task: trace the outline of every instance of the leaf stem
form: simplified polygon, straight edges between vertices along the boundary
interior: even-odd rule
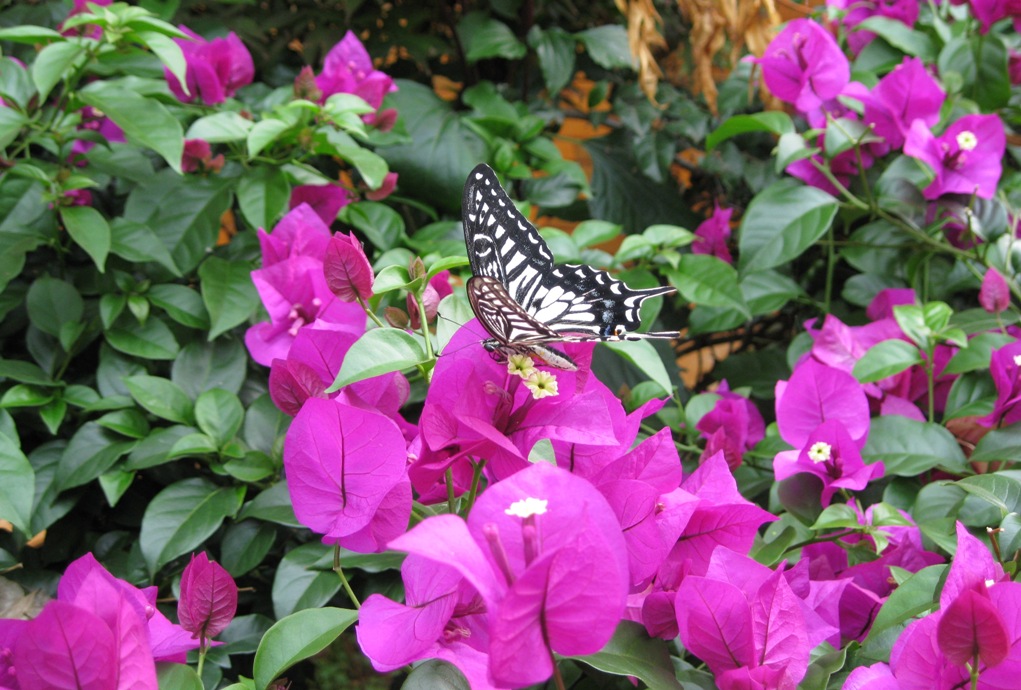
[[[355,609],[360,609],[361,605],[359,600],[350,585],[344,573],[340,563],[340,543],[338,542],[334,547],[333,570],[339,576],[342,586],[348,595]]]

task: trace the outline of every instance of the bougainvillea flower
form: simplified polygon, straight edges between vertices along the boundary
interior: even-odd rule
[[[979,303],[987,312],[997,314],[1003,312],[1010,306],[1011,298],[1009,287],[1006,281],[997,269],[989,267],[984,275],[979,294]]]
[[[447,269],[432,277],[427,284],[423,293],[422,300],[427,320],[431,322],[436,316],[439,304],[444,298],[454,293],[450,283],[450,273]],[[412,329],[417,329],[421,327],[419,311],[413,297],[410,293],[407,297],[407,308]]]
[[[925,163],[933,170],[934,180],[922,191],[926,199],[935,199],[944,194],[957,193],[988,199],[993,197],[1002,171],[1002,158],[1005,152],[1006,138],[1003,123],[996,114],[983,115],[966,115],[950,125],[944,133],[937,137],[923,121],[915,120],[908,131],[904,147],[904,153]]]
[[[78,131],[85,130],[96,132],[101,135],[110,143],[126,141],[123,130],[108,117],[91,106],[84,106],[81,110],[81,123],[77,126]],[[70,160],[80,166],[85,165],[85,161],[81,157],[93,148],[96,142],[84,139],[76,138],[72,144]]]
[[[716,677],[717,685],[723,690],[760,687],[794,689],[806,673],[811,649],[801,603],[787,582],[782,569],[775,571],[757,587],[749,586],[758,583],[733,570],[741,564],[741,559],[731,559],[728,581],[707,576],[688,576],[681,582],[676,599],[678,626],[680,637],[686,648],[705,662]],[[744,557],[752,570],[758,564]],[[742,581],[743,587],[732,582]]]
[[[995,22],[1013,16],[1016,30],[1021,16],[1021,4],[1014,0],[968,0],[973,15],[980,22],[980,32],[984,34],[989,32]]]
[[[855,668],[845,680],[842,690],[900,690],[900,686],[893,674],[888,664],[880,662],[871,666],[862,666]]]
[[[324,256],[324,271],[328,287],[343,302],[366,301],[372,296],[372,286],[374,279],[372,268],[362,244],[353,234],[347,235],[338,232],[331,239]]]
[[[155,606],[156,587],[140,589],[114,577],[89,553],[69,565],[57,588],[57,599],[49,602],[38,617],[30,621],[0,620],[0,676],[6,686],[29,690],[60,688],[157,688],[155,661],[184,661],[185,652],[199,645],[186,631],[168,621]]]
[[[223,168],[225,161],[223,154],[219,154],[214,157],[209,142],[202,139],[185,139],[181,165],[183,173],[196,172],[208,172],[217,173]]]
[[[707,254],[715,256],[728,264],[733,264],[733,259],[727,243],[732,233],[730,222],[733,212],[733,208],[723,209],[715,202],[713,213],[697,227],[694,234],[696,238],[691,247],[693,254]]]
[[[937,644],[945,656],[956,665],[963,666],[977,659],[989,667],[997,665],[1005,659],[1010,649],[1010,642],[1004,620],[986,593],[978,590],[967,590],[954,599],[940,617],[936,633]]]
[[[215,105],[234,95],[238,89],[253,82],[254,66],[250,53],[238,37],[232,31],[225,37],[217,37],[209,42],[183,25],[178,27],[191,39],[174,39],[183,52],[187,69],[186,74],[187,94],[178,80],[167,67],[163,69],[171,92],[181,101],[187,103],[198,100],[207,105]]]
[[[406,480],[406,442],[397,424],[386,416],[334,400],[308,399],[295,418],[285,439],[284,458],[288,487],[297,520],[322,536],[325,543],[339,542],[346,546],[344,539],[365,528],[374,518],[382,503],[396,486]],[[410,499],[404,507],[405,526],[411,508]]]
[[[776,415],[781,438],[796,449],[804,448],[815,431],[822,423],[832,420],[840,420],[851,439],[864,445],[870,424],[868,404],[860,385],[850,374],[817,362],[812,359],[807,359],[797,366],[788,381],[779,381],[776,386]]]
[[[545,681],[553,674],[553,652],[564,655],[582,655],[597,652],[611,638],[624,610],[628,579],[625,547],[616,518],[603,496],[586,480],[541,462],[489,487],[477,500],[466,523],[455,515],[432,516],[389,544],[391,548],[426,557],[456,569],[480,593],[489,617],[489,672],[493,684],[517,687]]]
[[[777,454],[774,461],[774,471],[777,482],[799,473],[808,473],[817,476],[823,483],[821,501],[823,506],[828,506],[834,493],[841,489],[858,491],[864,489],[868,482],[883,475],[885,468],[881,461],[866,466],[862,459],[858,442],[852,439],[843,423],[835,418],[822,423],[812,432],[800,450],[784,451]]]
[[[765,424],[761,414],[755,405],[748,399],[730,391],[729,386],[724,379],[715,392],[720,396],[713,408],[698,421],[696,427],[706,439],[713,439],[715,434],[719,450],[723,450],[729,467],[733,470],[741,463],[743,454],[752,448],[765,437]],[[705,457],[713,454],[707,449]]]
[[[361,650],[370,660],[377,671],[388,672],[422,659],[438,658],[453,664],[464,674],[471,687],[486,690],[495,687],[488,681],[488,617],[481,597],[454,568],[411,554],[400,567],[405,590],[405,603],[401,604],[376,593],[365,600],[360,610],[356,633]]]
[[[289,204],[289,208],[293,209],[304,203],[309,205],[328,227],[335,221],[340,210],[352,201],[352,197],[346,189],[338,185],[328,184],[326,185],[300,185],[292,188]]]
[[[256,324],[246,332],[245,341],[253,360],[268,367],[276,359],[285,359],[298,331],[307,326],[329,330],[349,328],[364,332],[366,320],[365,312],[359,305],[341,301],[329,290],[324,273],[323,258],[330,241],[329,229],[307,204],[302,204],[285,215],[270,234],[260,231],[259,237],[263,255],[263,268],[252,272],[252,280],[270,317],[270,321]]]
[[[487,459],[486,471],[492,478],[501,479],[528,466],[528,454],[539,439],[572,444],[619,445],[614,435],[608,406],[613,395],[589,375],[592,344],[566,343],[563,350],[578,364],[578,371],[556,371],[558,395],[535,399],[521,378],[508,372],[507,364],[494,361],[481,346],[484,330],[472,319],[454,334],[437,363],[420,419],[423,441],[433,453],[442,453],[449,467],[474,457]],[[430,493],[432,486],[419,486],[416,479],[416,491]]]
[[[849,63],[833,37],[820,25],[809,19],[798,19],[791,22],[771,41],[762,58],[758,59],[766,85],[775,96],[786,102],[794,104],[799,111],[806,113],[820,107],[822,103],[837,96],[849,82],[850,74]]]
[[[938,81],[928,72],[919,58],[906,58],[903,62],[881,79],[874,88],[859,97],[865,106],[863,119],[865,123],[872,125],[874,133],[884,139],[883,144],[873,144],[873,150],[880,155],[902,148],[914,120],[921,120],[929,129],[938,122],[940,111],[946,96]],[[914,5],[917,14],[917,3],[903,3]]]
[[[847,42],[852,51],[857,54],[875,38],[875,33],[862,29],[857,29],[858,25],[870,17],[877,16],[899,21],[910,28],[914,26],[919,14],[919,3],[915,0],[827,0],[827,6],[845,11],[841,21],[848,31]]]
[[[234,580],[226,570],[217,563],[209,560],[203,551],[197,556],[193,555],[191,560],[182,573],[178,606],[178,616],[182,627],[204,642],[220,633],[229,625],[237,610],[238,589]]]
[[[379,109],[386,94],[397,90],[392,78],[373,67],[371,58],[361,42],[353,32],[347,31],[342,40],[331,49],[325,58],[322,72],[316,78],[316,85],[321,92],[323,101],[333,94],[347,93],[359,96],[375,109]]]
[[[1021,421],[1021,341],[1016,341],[1000,348],[992,353],[990,365],[990,372],[997,391],[997,397],[992,413],[978,420],[980,424],[990,427],[1006,426]]]

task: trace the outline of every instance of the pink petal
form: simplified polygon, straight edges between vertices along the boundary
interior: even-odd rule
[[[48,603],[41,613],[31,622],[15,645],[14,652],[18,682],[21,690],[107,690],[117,687],[118,662],[115,638],[109,627],[95,614],[66,602],[55,600]]]
[[[371,266],[361,244],[353,235],[346,236],[338,232],[331,240],[326,252],[323,267],[329,289],[343,301],[352,302],[358,299],[364,301],[372,297],[372,286],[374,278]]]
[[[730,584],[697,576],[686,577],[678,589],[676,599],[678,625],[680,637],[686,648],[707,664],[714,674],[719,674],[727,670],[754,664],[755,660],[751,613],[745,596],[738,588]]]
[[[1003,620],[989,598],[974,590],[968,590],[959,595],[942,614],[937,629],[937,641],[941,650],[951,662],[962,666],[971,662],[977,657],[988,666],[995,666],[1007,656],[1011,644]]]

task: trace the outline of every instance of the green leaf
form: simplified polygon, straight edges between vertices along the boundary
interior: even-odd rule
[[[989,368],[992,352],[1016,340],[1012,337],[1002,333],[989,332],[976,335],[969,340],[966,347],[959,350],[951,359],[943,370],[943,374],[959,374]]]
[[[427,272],[426,279],[428,280],[435,276],[442,271],[447,270],[464,267],[469,265],[468,257],[456,256],[443,258],[430,265]]]
[[[139,541],[142,554],[150,574],[154,576],[163,565],[199,546],[218,529],[226,517],[235,515],[240,507],[245,491],[244,487],[219,487],[200,477],[180,481],[165,488],[150,501],[142,519]]]
[[[397,80],[398,91],[389,95],[388,100],[399,113],[415,113],[413,118],[405,119],[411,143],[381,148],[379,152],[399,175],[402,194],[413,198],[428,199],[436,206],[459,214],[462,190],[467,173],[481,160],[487,159],[488,148],[483,138],[462,120],[451,104],[442,100],[427,86],[406,80]]]
[[[340,636],[358,617],[357,611],[330,607],[300,611],[277,621],[264,635],[255,656],[253,671],[256,687],[260,690],[267,688],[272,681],[293,665],[316,654],[324,649]]]
[[[67,413],[68,405],[66,401],[62,399],[54,399],[39,409],[38,413],[41,419],[51,434],[55,436]]]
[[[735,136],[750,132],[768,132],[778,135],[790,134],[796,132],[791,118],[785,113],[776,111],[737,115],[728,118],[706,138],[706,150],[711,151],[721,143]]]
[[[213,438],[222,446],[234,437],[241,427],[244,417],[244,408],[236,395],[220,389],[214,389],[202,393],[195,402],[195,420],[200,429]]]
[[[151,31],[138,31],[136,35],[160,60],[178,80],[180,84],[185,85],[186,81],[187,64],[181,47],[170,37],[162,33]]]
[[[17,527],[25,536],[32,536],[29,526],[32,515],[33,498],[35,493],[35,473],[28,459],[12,439],[4,433],[0,433],[0,518],[8,521]]]
[[[55,383],[52,378],[36,365],[27,361],[11,359],[4,359],[0,358],[0,377],[7,378],[24,383],[46,386],[53,386]]]
[[[188,139],[203,139],[211,143],[225,143],[245,140],[255,124],[249,119],[235,112],[218,112],[195,120],[190,126],[185,136]]]
[[[325,605],[340,589],[340,583],[337,574],[332,571],[332,548],[318,543],[307,543],[288,552],[280,562],[274,577],[272,592],[274,615],[278,618],[282,618],[299,610],[316,609]]]
[[[738,311],[747,318],[751,317],[740,289],[737,273],[732,266],[712,255],[687,254],[682,257],[677,270],[669,270],[665,272],[670,283],[675,286],[685,300],[703,306],[721,307]]]
[[[55,337],[59,337],[61,329],[65,323],[81,321],[83,315],[84,303],[76,288],[68,282],[47,276],[42,276],[33,282],[26,296],[26,305],[30,322],[41,331]]]
[[[533,25],[528,34],[528,43],[535,50],[547,89],[554,96],[567,85],[574,73],[576,40],[572,35],[560,28],[555,26],[545,30],[541,29],[538,25]]]
[[[111,228],[101,213],[90,206],[61,207],[60,212],[61,219],[71,238],[88,253],[95,263],[101,273],[105,272],[105,262],[111,248],[112,237]]]
[[[570,657],[607,673],[620,676],[634,676],[644,682],[650,690],[681,690],[682,685],[677,681],[666,642],[662,640],[649,638],[643,627],[635,622],[625,621],[619,624],[612,638],[599,652],[590,655]]]
[[[185,424],[191,424],[193,420],[193,406],[191,400],[182,389],[170,380],[159,377],[144,375],[126,377],[124,382],[135,401],[145,409],[156,416],[169,421]]]
[[[124,436],[136,439],[143,439],[149,434],[150,426],[142,413],[133,408],[113,411],[102,416],[96,422],[101,426]]]
[[[418,339],[404,331],[394,328],[377,328],[367,332],[353,344],[345,356],[336,380],[326,392],[332,392],[350,384],[384,374],[409,368],[429,361]]]
[[[159,284],[151,287],[146,294],[152,304],[164,310],[171,319],[178,323],[191,328],[204,330],[209,328],[209,317],[198,291],[184,285],[170,284]]]
[[[139,324],[128,315],[120,319],[116,327],[106,331],[106,339],[110,346],[123,353],[144,359],[159,360],[174,360],[179,352],[179,346],[169,327],[157,318],[150,318],[143,324]]]
[[[212,341],[219,335],[244,322],[250,317],[260,303],[259,297],[251,278],[251,265],[246,261],[230,261],[211,255],[199,268],[199,275],[201,282],[202,297],[210,316],[211,324],[208,340]]]
[[[157,99],[149,98],[107,82],[97,81],[78,92],[79,98],[87,104],[99,109],[124,131],[126,139],[131,143],[149,148],[159,154],[176,173],[181,174],[181,164],[184,138],[180,123]]]
[[[267,118],[255,124],[248,133],[247,142],[249,157],[253,158],[259,155],[265,147],[272,143],[282,134],[292,127],[294,123],[274,118]]]
[[[349,223],[364,234],[371,243],[379,249],[384,251],[392,248],[397,245],[399,238],[405,233],[405,223],[397,211],[379,202],[358,202],[347,206],[342,209],[340,216],[343,221]]]
[[[181,387],[190,398],[196,398],[202,393],[217,387],[238,395],[244,382],[248,361],[247,352],[240,341],[224,338],[211,343],[203,341],[194,341],[183,348],[179,356],[172,365],[171,380]]]
[[[592,247],[596,245],[611,241],[620,236],[622,228],[619,224],[593,219],[580,222],[572,231],[571,236],[577,245],[583,247]],[[651,242],[659,244],[668,245],[667,241],[657,242],[654,237],[658,239],[662,234],[664,241],[667,236],[682,236],[689,233],[681,228],[668,225],[649,226],[642,235]]]
[[[280,482],[263,491],[245,505],[238,517],[238,521],[251,518],[263,520],[290,527],[302,527],[295,517],[285,480]]]
[[[243,215],[248,224],[254,228],[272,228],[276,222],[287,210],[291,189],[286,176],[278,166],[260,166],[247,169],[239,182],[237,189],[237,198]]]
[[[155,262],[166,268],[173,276],[181,276],[181,271],[176,264],[172,255],[153,229],[146,224],[128,221],[123,218],[116,218],[112,220],[111,231],[111,251],[116,255],[133,262]]]
[[[461,671],[451,663],[438,659],[430,659],[416,665],[401,686],[401,690],[471,690],[469,683]]]
[[[168,451],[166,456],[168,460],[178,459],[184,457],[199,457],[209,455],[216,455],[218,452],[218,447],[215,439],[203,433],[192,433],[178,439]]]
[[[608,24],[584,30],[576,34],[576,38],[582,42],[592,60],[597,64],[606,69],[630,69],[634,67],[634,60],[629,46],[626,29],[620,25]]]
[[[958,481],[954,484],[968,493],[978,497],[997,508],[1001,511],[1001,519],[1009,513],[1016,513],[1021,512],[1021,481],[1002,473],[1003,472],[971,476]]]
[[[456,29],[458,36],[464,48],[464,56],[469,65],[484,59],[499,57],[512,60],[522,59],[528,52],[524,44],[516,38],[512,30],[504,23],[480,11],[473,11],[463,16]]]
[[[924,62],[931,63],[936,59],[936,50],[930,37],[924,33],[912,29],[902,22],[897,20],[881,16],[872,16],[859,23],[856,30],[864,30],[872,32],[883,38],[892,46],[902,51],[907,55],[921,58]]]
[[[53,394],[44,390],[23,384],[18,384],[6,390],[0,400],[0,407],[7,409],[30,407],[39,407],[48,403],[53,400]]]
[[[605,342],[606,347],[633,364],[646,375],[662,389],[661,395],[668,395],[672,393],[673,383],[661,357],[654,347],[646,340],[618,342]]]
[[[10,107],[0,107],[0,151],[16,139],[22,127],[29,122],[27,117]]]
[[[967,466],[963,452],[952,434],[939,424],[921,422],[897,415],[889,415],[872,419],[867,445],[862,451],[863,459],[868,463],[884,461],[887,476],[894,475],[913,477],[936,467],[944,467],[951,471],[964,471]]]
[[[878,343],[869,349],[854,365],[853,374],[860,383],[869,383],[881,380],[906,370],[912,366],[922,363],[923,359],[917,346],[898,339],[890,339]]]
[[[162,662],[156,664],[158,686],[160,690],[204,690],[204,686],[196,670],[189,666],[181,663]]]
[[[851,528],[858,527],[860,524],[858,517],[853,508],[845,504],[832,504],[823,510],[821,514],[811,526],[811,530],[820,530],[840,528]]]
[[[52,29],[40,26],[28,25],[22,25],[18,26],[13,26],[0,29],[0,40],[31,45],[53,41],[66,41],[65,37],[58,32]]]
[[[269,551],[276,539],[276,530],[270,524],[254,520],[245,520],[227,527],[220,545],[220,564],[236,579],[247,573],[257,566]]]
[[[85,47],[77,41],[54,42],[43,48],[36,57],[31,69],[33,82],[35,83],[40,103],[44,101],[56,84],[68,76],[72,67],[85,59]]]
[[[1021,424],[1013,424],[1004,428],[992,430],[980,439],[969,459],[973,462],[1014,461],[1021,456]]]
[[[169,451],[180,439],[197,431],[194,427],[176,425],[171,427],[156,429],[133,449],[128,458],[122,466],[126,470],[136,470],[154,467],[169,461]]]
[[[386,160],[374,152],[358,146],[337,146],[335,150],[338,156],[356,168],[369,189],[378,189],[383,183],[385,176],[389,171]]]
[[[835,199],[825,192],[786,178],[771,185],[754,197],[742,220],[739,244],[739,270],[743,274],[775,267],[799,256],[826,233],[832,222],[838,207]]]
[[[68,443],[62,455],[58,469],[58,481],[62,490],[72,488],[89,482],[108,471],[120,457],[133,449],[135,441],[124,441],[95,422],[88,422],[81,426]]]

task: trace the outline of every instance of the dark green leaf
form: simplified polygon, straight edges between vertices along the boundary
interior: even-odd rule
[[[980,333],[969,340],[966,348],[960,349],[953,357],[943,370],[943,374],[957,374],[989,368],[992,350],[993,351],[1016,340],[1007,334],[989,332],[991,333]]]
[[[150,428],[148,423],[143,414],[135,409],[124,409],[106,413],[95,422],[105,428],[125,436],[136,439],[143,439],[149,434]]]
[[[170,460],[186,457],[196,457],[217,455],[218,451],[218,447],[215,439],[203,433],[192,433],[178,439],[173,445],[167,453],[167,459]]]
[[[188,327],[203,330],[209,328],[209,317],[199,293],[195,290],[184,285],[168,284],[161,284],[152,286],[147,295],[152,304],[164,310],[174,321]]]
[[[869,349],[854,365],[853,374],[861,383],[869,383],[881,380],[906,370],[912,366],[922,363],[923,359],[917,346],[898,339],[890,339],[878,343]]]
[[[108,471],[121,456],[131,451],[135,444],[133,441],[127,442],[105,429],[95,422],[86,422],[72,437],[62,455],[58,471],[58,481],[61,489],[73,488],[89,482]]]
[[[608,24],[584,30],[576,34],[577,39],[583,43],[589,55],[595,63],[607,69],[631,69],[634,64],[634,59],[630,50],[625,26]]]
[[[116,255],[133,262],[155,262],[166,268],[175,276],[181,275],[181,271],[177,266],[170,252],[157,235],[148,225],[129,221],[122,218],[115,218],[111,226],[111,251]]]
[[[239,181],[236,193],[241,212],[250,226],[254,228],[272,228],[280,217],[287,211],[291,190],[287,177],[279,167],[261,166],[248,169]]]
[[[53,394],[45,390],[23,384],[18,384],[6,390],[0,400],[0,407],[7,409],[29,407],[39,407],[48,403],[53,399]]]
[[[856,29],[870,31],[882,37],[892,46],[899,49],[909,56],[921,58],[924,62],[931,63],[936,57],[936,50],[930,37],[924,33],[911,29],[904,23],[895,19],[876,15],[867,18],[858,24]]]
[[[7,359],[0,359],[0,377],[6,378],[25,383],[46,386],[54,385],[54,381],[41,369],[33,363],[21,360]]]
[[[30,537],[30,520],[32,516],[33,497],[35,492],[35,473],[28,459],[12,439],[4,433],[0,433],[0,519],[4,519],[12,523],[24,534]]]
[[[93,260],[101,273],[105,271],[105,262],[111,248],[111,229],[105,218],[94,208],[87,206],[61,207],[60,214],[63,224],[74,241],[86,251]]]
[[[725,121],[706,138],[706,151],[711,151],[721,143],[735,136],[749,132],[770,132],[777,135],[789,134],[795,131],[791,118],[785,113],[776,111],[733,116]]]
[[[397,245],[399,238],[403,236],[405,231],[405,224],[399,213],[390,207],[378,202],[359,202],[346,206],[341,213],[341,218],[364,234],[368,241],[381,250],[388,250]]]
[[[1021,457],[1021,424],[1014,424],[1000,429],[994,429],[980,439],[970,457],[971,462],[984,462],[1003,461],[1014,462]]]
[[[187,426],[173,426],[171,427],[155,429],[151,434],[134,448],[123,465],[124,470],[137,470],[157,466],[169,461],[169,450],[182,438],[197,431],[195,428]]]
[[[245,505],[238,517],[238,521],[251,518],[263,520],[290,527],[301,527],[294,514],[286,482],[281,481],[260,493],[252,500]]]
[[[161,662],[156,664],[158,687],[162,690],[204,690],[204,684],[194,668],[181,663]]]
[[[336,380],[327,391],[333,391],[347,385],[383,374],[406,369],[429,361],[422,348],[420,340],[404,331],[394,328],[377,328],[367,332],[355,342],[345,356]]]
[[[251,266],[245,261],[228,261],[212,255],[199,267],[199,276],[201,280],[202,297],[210,316],[212,326],[208,338],[210,342],[223,333],[247,320],[252,314],[260,303],[259,297],[251,278]]]
[[[234,578],[238,578],[255,568],[267,554],[275,541],[276,531],[270,524],[254,520],[245,520],[227,527],[220,545],[220,563]]]
[[[888,415],[872,419],[867,445],[862,451],[863,459],[868,463],[883,461],[885,465],[886,475],[915,476],[936,467],[943,467],[953,471],[963,471],[966,466],[966,459],[954,436],[939,424],[921,422],[897,415]]]
[[[289,551],[280,562],[275,574],[272,591],[274,614],[278,619],[304,609],[317,609],[330,600],[340,590],[340,582],[336,573],[332,571],[332,547],[316,543],[308,543]]]
[[[972,476],[958,481],[955,484],[966,492],[979,498],[997,508],[1001,511],[1001,518],[1007,514],[1021,512],[1021,481],[1002,472]]]
[[[743,274],[775,267],[799,256],[810,246],[825,234],[830,227],[837,210],[836,200],[830,195],[815,188],[805,186],[792,180],[786,179],[773,184],[754,197],[742,220],[739,245],[740,250],[739,269]]]
[[[676,679],[670,657],[670,653],[665,641],[657,639],[650,639],[641,625],[625,620],[619,624],[612,639],[596,654],[572,657],[604,672],[622,676],[633,676],[643,681],[650,690],[679,690],[683,687]]]
[[[519,41],[507,25],[481,11],[475,11],[464,15],[457,27],[457,33],[464,48],[465,58],[469,64],[485,59],[498,57],[513,60],[523,58],[527,51],[525,45]]]
[[[218,529],[225,517],[235,515],[240,507],[245,491],[244,487],[218,487],[205,479],[193,478],[180,481],[164,489],[151,500],[142,519],[139,543],[149,573],[154,576],[162,566],[177,557],[187,553],[201,544]]]
[[[26,295],[26,305],[31,323],[40,330],[55,337],[59,336],[61,329],[66,323],[80,321],[83,314],[83,300],[74,286],[67,282],[44,275],[33,282]]]
[[[139,324],[128,316],[120,318],[115,327],[106,331],[106,339],[110,346],[125,354],[145,359],[158,360],[171,360],[176,358],[179,352],[179,346],[169,327],[157,318],[148,319],[144,324]]]
[[[179,356],[172,365],[171,380],[178,384],[193,400],[205,391],[218,388],[237,394],[243,385],[248,361],[246,350],[239,341],[230,339],[221,339],[211,343],[199,341],[194,341],[183,348]]]
[[[341,146],[335,147],[336,155],[355,167],[369,189],[377,189],[383,184],[385,176],[389,171],[386,160],[372,151],[358,146]]]
[[[174,422],[186,424],[191,424],[193,420],[193,408],[192,401],[182,389],[170,380],[159,377],[144,375],[126,377],[124,382],[136,402],[148,411],[158,417]]]
[[[99,109],[123,130],[128,141],[151,149],[160,154],[171,168],[180,175],[184,136],[180,123],[158,100],[145,97],[108,82],[98,81],[77,92],[82,101]]]
[[[528,43],[536,52],[546,86],[551,95],[556,95],[570,81],[574,72],[576,39],[571,35],[558,27],[552,27],[545,31],[534,24],[528,35]]]
[[[26,117],[12,108],[8,108],[0,107],[0,151],[16,139],[21,129],[29,121]]]
[[[265,634],[256,653],[253,670],[257,690],[262,690],[291,666],[318,653],[328,646],[358,618],[358,611],[329,607],[319,609],[300,611],[278,621]]]
[[[672,392],[673,384],[660,355],[646,339],[634,342],[606,342],[606,347],[633,364],[661,388],[661,395],[668,395]]]
[[[712,255],[685,254],[682,258],[678,269],[667,271],[666,274],[671,284],[677,287],[679,292],[685,300],[699,305],[719,307],[737,310],[750,319],[749,313],[739,286],[737,273],[732,266]]]
[[[241,427],[244,416],[244,409],[236,395],[220,389],[212,389],[201,394],[196,401],[194,411],[196,423],[204,432],[216,440],[219,445],[224,445],[235,436]]]

